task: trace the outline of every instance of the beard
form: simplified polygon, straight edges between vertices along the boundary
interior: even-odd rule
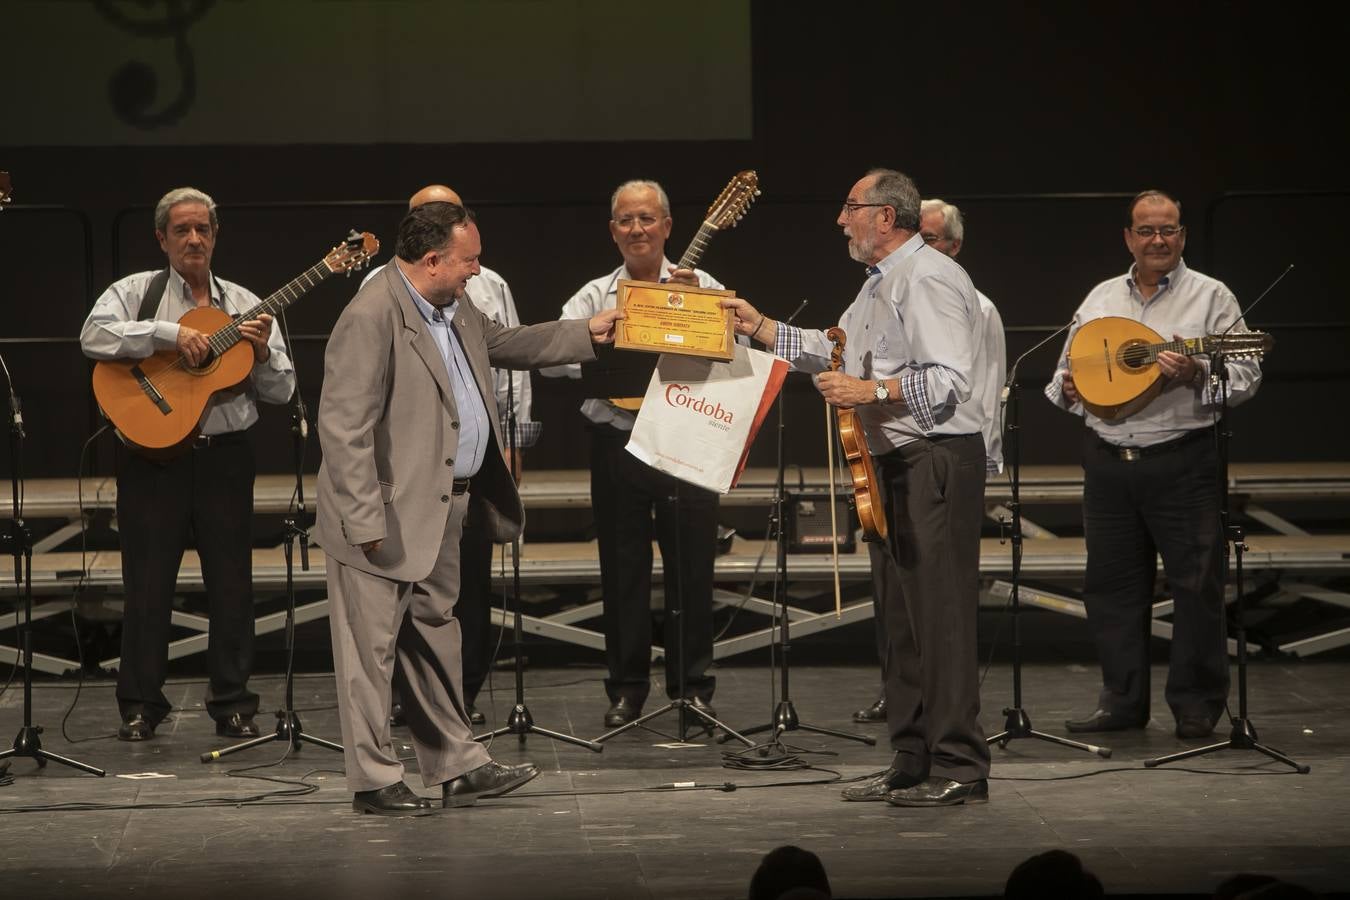
[[[869,237],[865,238],[852,235],[849,237],[848,250],[850,257],[854,260],[865,265],[870,265],[875,251],[875,240]]]

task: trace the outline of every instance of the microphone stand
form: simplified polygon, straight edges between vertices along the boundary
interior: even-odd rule
[[[546,729],[536,725],[525,701],[523,662],[524,657],[520,583],[520,538],[518,534],[512,541],[512,571],[511,596],[513,611],[513,632],[515,703],[504,726],[476,737],[476,741],[484,741],[506,734],[517,734],[520,745],[525,745],[527,734],[540,734],[553,740],[573,744],[598,753],[604,751],[601,743]],[[517,424],[513,374],[508,372],[507,427],[508,452],[513,469],[517,458]],[[512,471],[508,474],[514,480],[516,472]]]
[[[33,724],[32,711],[32,608],[33,602],[31,574],[33,544],[31,530],[22,517],[22,452],[25,435],[19,398],[14,391],[7,367],[0,358],[9,386],[11,478],[11,517],[7,531],[2,537],[13,557],[16,594],[23,599],[24,617],[21,640],[23,676],[23,723],[10,749],[0,752],[0,761],[12,756],[34,759],[41,770],[49,760],[101,777],[105,776],[105,770],[42,749],[40,737],[43,729]],[[6,762],[0,771],[9,766]]]
[[[1002,709],[1006,719],[1003,731],[987,738],[987,745],[997,744],[1004,750],[1013,739],[1031,738],[1093,753],[1107,760],[1113,754],[1110,748],[1089,744],[1034,730],[1030,719],[1023,707],[1021,670],[1020,605],[1019,594],[1023,536],[1020,512],[1020,408],[1016,378],[1017,368],[1024,359],[1070,327],[1072,320],[1025,352],[1014,362],[1002,392],[1001,403],[1005,405],[1005,446],[1011,485],[1010,518],[1000,522],[1002,537],[1009,542],[1011,549],[1010,615],[1012,626],[1012,663],[1013,695],[1012,706]]]
[[[1239,708],[1238,715],[1231,718],[1231,731],[1228,740],[1144,761],[1144,766],[1149,768],[1229,749],[1253,750],[1295,769],[1300,774],[1310,773],[1310,766],[1299,764],[1284,754],[1260,743],[1256,730],[1248,716],[1247,677],[1243,566],[1243,554],[1247,550],[1241,525],[1232,524],[1228,486],[1230,432],[1228,426],[1229,381],[1225,353],[1217,352],[1211,356],[1211,379],[1219,387],[1220,413],[1217,431],[1218,479],[1221,519],[1225,542],[1225,563],[1231,557],[1234,564],[1235,588],[1235,636],[1237,644],[1238,693]]]
[[[284,693],[284,708],[276,712],[277,724],[273,735],[262,735],[234,745],[200,754],[200,762],[209,763],[228,755],[275,741],[288,742],[291,750],[300,751],[302,741],[342,753],[344,748],[339,744],[304,733],[295,709],[293,695],[295,635],[294,545],[299,541],[302,571],[309,571],[308,532],[301,524],[307,516],[303,485],[304,451],[309,429],[306,409],[297,379],[296,399],[291,418],[296,500],[295,514],[284,519],[287,606],[285,622],[285,643],[287,659]]]
[[[771,721],[744,729],[742,733],[747,735],[772,730],[772,740],[776,742],[783,732],[800,730],[859,742],[874,747],[876,738],[809,724],[801,721],[790,695],[790,631],[787,588],[788,579],[787,540],[784,530],[785,474],[784,439],[785,433],[784,410],[785,398],[781,391],[777,401],[778,420],[776,440],[777,464],[775,487],[770,524],[776,547],[775,598],[781,602],[776,612],[778,629],[778,645],[780,657],[780,681],[781,699],[776,706]],[[790,324],[807,304],[804,299],[798,307],[783,323]],[[730,738],[724,734],[719,740],[724,743]],[[832,495],[829,501],[832,505],[836,500]]]

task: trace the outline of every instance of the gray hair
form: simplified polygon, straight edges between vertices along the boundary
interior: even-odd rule
[[[875,176],[876,180],[870,189],[865,192],[864,200],[870,203],[876,203],[891,206],[895,211],[897,228],[918,232],[920,224],[920,195],[913,181],[906,175],[894,169],[876,168],[867,172],[867,176]]]
[[[667,194],[661,185],[654,180],[637,179],[624,182],[613,193],[611,199],[611,217],[615,214],[620,194],[629,189],[647,188],[655,191],[664,216],[671,217],[670,204]]]
[[[1127,212],[1127,218],[1126,227],[1131,227],[1133,223],[1133,214],[1137,206],[1142,202],[1156,203],[1161,202],[1172,202],[1178,209],[1178,222],[1182,218],[1182,205],[1180,201],[1166,192],[1158,189],[1148,189],[1136,194],[1130,203]]]
[[[207,194],[193,187],[180,187],[167,192],[158,202],[155,208],[154,221],[156,230],[162,232],[166,231],[171,209],[178,205],[186,203],[198,203],[207,206],[212,232],[217,231],[218,223],[215,201]]]
[[[921,214],[937,212],[943,216],[945,239],[957,242],[964,242],[964,223],[960,209],[956,206],[938,198],[923,200],[921,204]]]

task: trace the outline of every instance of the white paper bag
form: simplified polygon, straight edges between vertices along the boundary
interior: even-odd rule
[[[781,387],[788,368],[785,361],[773,355],[737,344],[735,359],[729,362],[672,354],[662,355],[653,374],[626,450],[644,462],[683,481],[724,494],[732,488],[742,471],[754,436]]]

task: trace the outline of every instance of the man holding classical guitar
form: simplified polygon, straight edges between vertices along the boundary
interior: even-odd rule
[[[736,297],[723,302],[736,313],[736,330],[767,345],[801,371],[820,372],[817,384],[826,401],[839,408],[853,408],[862,424],[884,495],[886,550],[895,560],[880,600],[888,640],[883,667],[887,719],[894,756],[890,766],[876,778],[843,791],[846,800],[885,800],[896,806],[946,806],[987,801],[989,754],[979,722],[978,664],[976,648],[980,533],[986,465],[983,393],[987,388],[975,368],[982,325],[977,293],[965,271],[949,257],[927,246],[920,232],[920,197],[912,181],[900,172],[878,168],[855,183],[838,216],[852,258],[868,267],[861,291],[839,321],[848,339],[842,371],[828,371],[832,349],[825,333],[779,324]]]
[[[709,712],[716,679],[707,672],[713,661],[712,597],[719,503],[716,493],[684,483],[645,464],[625,450],[636,420],[636,402],[591,398],[580,407],[591,436],[591,493],[602,580],[603,624],[609,673],[605,685],[610,705],[604,717],[605,727],[617,728],[639,717],[650,689],[652,540],[654,532],[665,563],[667,693],[675,700],[679,681],[673,627],[679,623],[669,612],[678,592],[682,591],[684,628],[684,680],[686,696]],[[612,196],[609,232],[624,261],[620,267],[587,283],[563,305],[561,319],[587,318],[616,307],[618,286],[621,280],[657,282],[673,278],[719,290],[723,285],[703,270],[679,270],[663,255],[672,227],[669,199],[656,181],[639,180],[622,183]],[[581,377],[579,366],[542,371],[544,375]]]
[[[251,572],[254,460],[245,432],[258,420],[257,400],[285,404],[295,390],[295,376],[283,342],[267,314],[236,322],[238,336],[251,347],[252,370],[237,390],[218,392],[208,401],[198,434],[167,458],[152,459],[133,450],[119,450],[117,507],[126,593],[117,694],[122,723],[117,736],[126,741],[148,740],[172,706],[162,691],[166,675],[172,597],[183,552],[190,534],[200,557],[209,607],[209,685],[205,703],[220,736],[255,737],[259,697],[246,687],[253,660],[254,617]],[[253,292],[213,275],[210,265],[219,228],[213,199],[191,187],[169,191],[155,207],[155,234],[169,262],[167,270],[136,273],[114,283],[97,299],[80,333],[84,355],[97,360],[146,360],[154,354],[176,349],[183,364],[194,369],[215,353],[207,335],[178,320],[194,309],[211,308],[239,316],[260,304]]]
[[[1217,399],[1206,364],[1190,355],[1204,342],[1158,343],[1157,335],[1247,336],[1240,312],[1233,293],[1220,282],[1188,268],[1181,257],[1186,242],[1180,204],[1166,193],[1150,190],[1134,197],[1123,239],[1135,261],[1129,272],[1094,287],[1077,311],[1064,354],[1046,393],[1051,402],[1086,418],[1084,524],[1088,556],[1083,597],[1102,661],[1103,683],[1096,710],[1065,725],[1072,732],[1095,732],[1144,727],[1150,716],[1149,643],[1157,554],[1161,555],[1175,608],[1169,672],[1165,695],[1181,739],[1209,736],[1224,710],[1229,686],[1223,599],[1224,536],[1221,532],[1214,421]],[[1230,404],[1243,402],[1255,393],[1262,375],[1254,359],[1228,361]],[[1138,392],[1135,399],[1112,391]]]

